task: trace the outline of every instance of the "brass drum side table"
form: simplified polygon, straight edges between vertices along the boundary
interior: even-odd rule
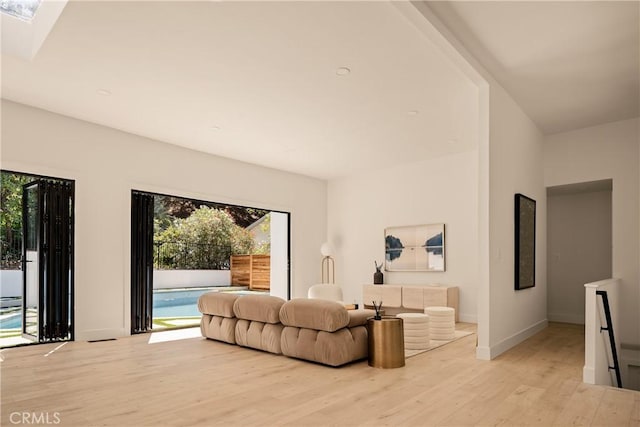
[[[368,364],[373,367],[380,368],[397,368],[405,366],[403,319],[389,316],[385,316],[378,320],[371,318],[367,319],[368,346]]]

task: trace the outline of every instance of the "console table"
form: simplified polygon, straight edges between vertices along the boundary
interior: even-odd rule
[[[375,285],[367,284],[363,286],[363,303],[366,308],[372,308],[371,301],[382,301],[386,314],[396,314],[408,311],[415,311],[424,312],[424,308],[431,306],[441,306],[455,308],[455,321],[459,322],[459,291],[457,286],[432,284],[426,285]]]

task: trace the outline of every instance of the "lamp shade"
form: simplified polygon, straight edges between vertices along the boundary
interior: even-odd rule
[[[333,254],[333,249],[331,245],[327,242],[323,243],[320,249],[321,254],[326,257],[334,255]]]

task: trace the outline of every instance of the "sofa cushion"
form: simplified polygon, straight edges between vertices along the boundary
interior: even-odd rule
[[[367,320],[368,319],[375,316],[375,310],[365,309],[358,310],[348,310],[349,320],[348,328],[351,328],[357,326],[366,326]]]
[[[281,344],[282,354],[291,357],[308,360],[332,366],[338,366],[367,357],[368,351],[367,329],[363,326],[351,328],[343,328],[333,333],[322,331],[287,326],[283,328]]]
[[[348,312],[342,304],[332,301],[316,299],[304,299],[300,298],[291,300],[284,303],[280,310],[280,320],[284,325],[330,332],[336,331],[349,325],[350,319]]]
[[[237,318],[272,324],[280,323],[280,317],[279,313],[281,308],[285,301],[279,297],[264,295],[245,295],[235,300],[233,307],[233,312]]]
[[[201,332],[204,337],[233,344],[236,344],[235,333],[235,328],[237,320],[236,318],[232,318],[207,314],[203,314],[201,320]]]
[[[235,328],[235,336],[236,344],[243,346],[265,351],[277,354],[281,354],[281,335],[283,327],[282,323],[267,323],[256,321],[252,321],[244,319],[238,319]]]
[[[208,292],[201,295],[198,300],[198,308],[201,313],[230,318],[235,317],[233,309],[234,302],[240,296],[236,294],[213,292]]]

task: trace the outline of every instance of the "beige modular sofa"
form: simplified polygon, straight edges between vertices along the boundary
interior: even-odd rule
[[[275,296],[247,295],[237,298],[234,304],[234,313],[238,319],[235,329],[235,334],[236,344],[281,355],[281,337],[283,326],[280,322],[280,317],[279,312],[285,301]]]
[[[225,342],[232,344],[236,344],[235,333],[235,328],[237,321],[233,308],[235,302],[239,295],[232,294],[209,292],[198,298],[198,308],[202,315],[200,327],[203,336],[212,339]]]
[[[202,312],[201,329],[202,335],[207,338],[278,354],[320,363],[331,366],[338,366],[368,357],[368,343],[366,327],[366,320],[375,313],[371,310],[347,310],[342,304],[332,301],[313,299],[296,299],[288,301],[272,296],[248,295],[241,296],[227,293],[209,292],[201,296],[198,301],[198,308]]]
[[[369,310],[346,310],[342,304],[333,301],[314,299],[295,299],[285,303],[281,308],[280,317],[284,327],[281,340],[283,354],[292,357],[316,362],[333,366],[338,366],[368,357],[368,342],[366,326],[367,318],[372,317],[374,313]]]
[[[202,314],[201,325],[201,332],[204,337],[233,344],[265,351],[277,354],[281,354],[280,340],[283,327],[279,319],[279,311],[285,300],[272,296],[249,295],[243,296],[225,293],[210,292],[202,295],[198,300],[198,309]]]

